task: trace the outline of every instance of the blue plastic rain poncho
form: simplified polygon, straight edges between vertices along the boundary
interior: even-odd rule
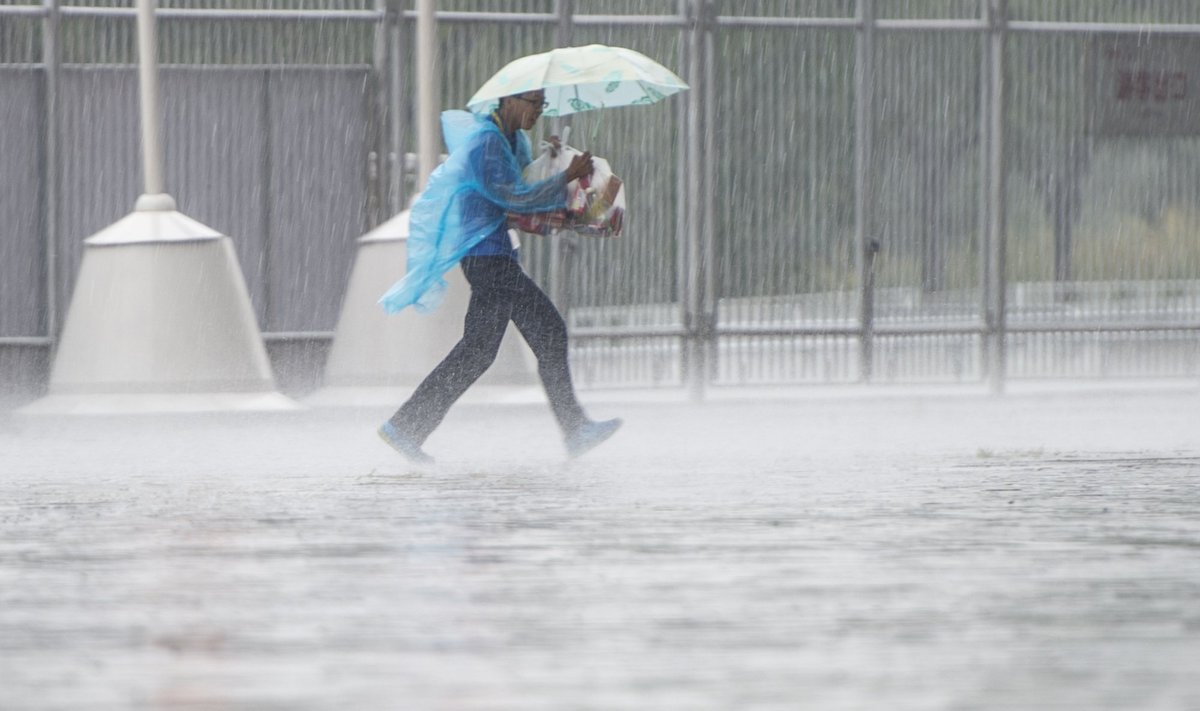
[[[489,116],[477,116],[465,111],[447,111],[442,114],[442,130],[450,157],[433,172],[424,191],[412,205],[410,217],[410,232],[407,242],[407,274],[378,301],[388,313],[395,313],[412,304],[421,312],[431,311],[442,301],[447,284],[442,276],[488,236],[507,230],[507,213],[528,213],[545,212],[566,207],[566,182],[565,172],[535,183],[524,183],[521,171],[532,161],[529,140],[523,131],[517,131],[514,145]]]

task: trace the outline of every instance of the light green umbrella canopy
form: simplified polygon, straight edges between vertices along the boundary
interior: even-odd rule
[[[585,46],[562,48],[520,58],[508,64],[484,84],[468,102],[468,108],[477,113],[485,113],[496,107],[502,97],[543,89],[548,105],[543,116],[558,117],[595,109],[651,104],[690,87],[669,70],[642,54],[630,49],[594,44]]]

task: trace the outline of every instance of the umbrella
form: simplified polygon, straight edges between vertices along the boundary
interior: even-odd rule
[[[547,117],[559,117],[590,110],[626,106],[651,104],[690,87],[668,69],[638,52],[625,48],[594,44],[585,46],[562,48],[520,58],[508,64],[484,84],[468,102],[468,108],[477,113],[486,113],[497,106],[501,97],[543,89],[548,105],[543,115]]]

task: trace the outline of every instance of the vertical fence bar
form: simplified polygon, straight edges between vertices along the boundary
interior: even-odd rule
[[[700,30],[699,26],[702,0],[690,0],[688,7],[689,30],[687,39],[689,63],[687,69],[687,81],[691,88],[687,94],[687,110],[685,132],[687,167],[685,171],[686,191],[684,202],[686,206],[685,241],[680,245],[679,256],[681,263],[681,301],[683,325],[686,334],[681,352],[683,378],[694,400],[702,400],[704,391],[696,344],[696,323],[698,314],[697,293],[698,235],[698,209],[700,197],[699,176],[695,173],[696,157],[699,153],[700,76],[701,72],[698,48]]]
[[[562,314],[567,317],[569,308],[568,291],[570,267],[575,253],[575,246],[570,236],[565,232],[556,238],[549,241],[548,275],[551,299]],[[555,30],[555,47],[570,47],[573,33],[573,0],[555,0],[555,11],[557,18]],[[554,131],[561,137],[570,125],[569,117],[555,118],[553,123]]]
[[[980,58],[979,91],[980,108],[978,121],[979,149],[978,211],[977,222],[978,242],[979,246],[977,259],[981,285],[978,312],[980,320],[986,327],[986,335],[980,339],[979,353],[985,379],[989,378],[990,348],[991,319],[990,314],[993,285],[991,281],[989,234],[992,207],[990,203],[991,194],[990,175],[990,134],[992,122],[990,81],[991,71],[990,33],[980,33],[979,48]],[[980,0],[980,18],[990,26],[991,9],[989,0]]]
[[[389,212],[395,213],[401,211],[407,206],[408,198],[406,184],[407,167],[406,163],[409,116],[408,111],[400,105],[402,98],[408,95],[407,68],[403,62],[406,52],[408,35],[404,26],[404,0],[387,0],[387,20],[390,38],[390,66],[389,127],[391,134],[389,160],[392,166],[390,187],[392,199]]]
[[[276,178],[274,173],[273,152],[272,148],[276,140],[276,131],[273,112],[272,92],[276,74],[283,75],[280,70],[267,67],[262,70],[262,93],[259,108],[263,130],[263,138],[260,150],[260,168],[263,182],[260,194],[262,236],[262,257],[259,269],[259,276],[262,285],[260,293],[260,310],[263,330],[273,330],[275,325],[272,280],[273,273],[272,246],[275,242],[273,237],[276,218],[274,201]]]
[[[988,368],[991,391],[997,394],[1004,392],[1006,372],[1006,248],[1006,178],[1004,128],[1007,90],[1006,81],[1007,0],[988,0],[989,12],[988,48],[989,80],[989,117],[987,175],[989,195],[988,235],[990,300],[989,309],[989,351]]]
[[[707,66],[706,37],[709,30],[711,5],[709,0],[693,0],[690,9],[690,18],[688,81],[689,86],[686,131],[687,153],[687,220],[686,243],[681,251],[685,262],[684,282],[681,297],[684,308],[684,327],[687,333],[682,366],[692,400],[699,401],[704,398],[708,373],[706,358],[711,328],[705,308],[706,296],[704,287],[707,280],[705,272],[708,255],[704,254],[704,219],[706,211],[703,203],[706,195],[704,159],[706,103],[707,74],[712,68]]]
[[[713,195],[716,185],[715,174],[718,158],[715,133],[716,123],[716,76],[715,57],[717,4],[712,0],[705,0],[701,62],[703,67],[702,106],[702,160],[698,161],[702,174],[701,193],[704,197],[700,231],[701,303],[701,346],[704,350],[704,380],[706,384],[718,378],[718,339],[716,277],[717,265],[715,240],[716,202]]]
[[[688,309],[687,286],[688,263],[686,257],[686,247],[688,243],[690,210],[688,202],[690,186],[688,171],[691,164],[689,156],[690,143],[686,130],[676,152],[676,221],[675,236],[676,296],[678,300],[680,317],[683,324],[688,324]],[[692,79],[691,58],[689,51],[691,28],[683,30],[684,35],[678,44],[677,65],[683,76]],[[685,336],[679,343],[680,375],[683,384],[688,384],[688,340]],[[688,124],[690,96],[687,100],[675,101],[677,125],[687,128]],[[686,20],[689,16],[691,0],[677,0],[676,10],[680,17]]]
[[[389,161],[388,131],[390,103],[387,96],[389,81],[387,14],[386,0],[375,0],[374,9],[379,12],[381,18],[374,22],[372,37],[372,68],[370,86],[368,138],[369,151],[367,209],[368,224],[372,228],[391,215],[388,196],[390,166]]]
[[[855,129],[855,173],[856,189],[855,210],[856,258],[860,296],[859,312],[860,340],[859,379],[864,382],[871,382],[873,367],[874,286],[873,272],[874,256],[877,246],[874,234],[872,183],[874,101],[875,0],[859,0],[857,9],[859,25],[856,41],[855,90],[856,94]]]
[[[58,257],[60,185],[58,100],[61,66],[61,29],[60,0],[45,0],[44,6],[46,11],[42,24],[43,36],[43,59],[45,130],[45,159],[42,169],[44,184],[43,204],[44,230],[44,263],[46,308],[44,322],[45,334],[51,341],[51,352],[57,341],[59,322],[59,261]]]

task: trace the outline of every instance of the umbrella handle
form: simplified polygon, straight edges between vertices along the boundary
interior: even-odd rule
[[[551,151],[553,155],[557,156],[558,151],[564,148],[568,145],[568,140],[570,135],[571,127],[568,125],[563,128],[562,135],[559,139],[559,149]],[[548,148],[552,148],[552,144],[548,141],[541,141],[539,144],[539,150],[544,150]]]

